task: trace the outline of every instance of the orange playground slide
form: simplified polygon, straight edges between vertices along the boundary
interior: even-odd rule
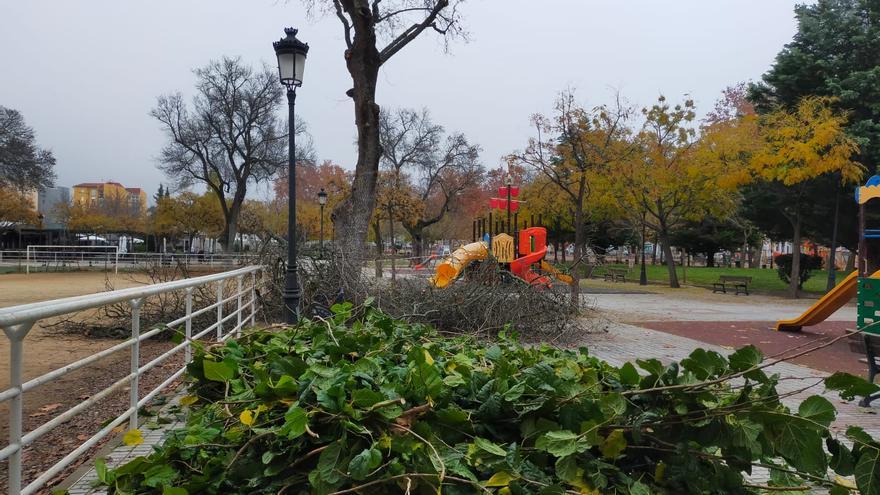
[[[816,302],[798,318],[778,321],[775,330],[780,331],[799,331],[802,327],[815,325],[824,321],[857,294],[858,271],[854,271]],[[870,278],[880,278],[880,269],[872,274]]]

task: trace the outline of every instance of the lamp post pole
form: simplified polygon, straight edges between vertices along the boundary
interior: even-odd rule
[[[320,235],[319,240],[320,254],[320,258],[323,259],[324,257],[324,207],[327,201],[327,194],[323,188],[321,188],[318,194],[318,200],[320,208]]]
[[[285,285],[283,295],[285,310],[285,319],[287,323],[296,323],[299,317],[299,305],[301,297],[301,290],[298,278],[296,226],[296,188],[295,165],[295,139],[294,124],[296,91],[292,85],[287,91],[287,95],[289,111],[289,152],[288,175],[288,243],[287,262],[285,278]]]
[[[286,87],[289,113],[289,152],[288,175],[288,238],[287,261],[285,275],[285,284],[282,292],[285,320],[289,325],[297,322],[299,318],[299,305],[301,297],[301,290],[298,278],[297,261],[296,208],[295,145],[295,110],[296,88],[302,84],[303,73],[306,56],[310,47],[296,38],[297,30],[292,28],[285,28],[285,38],[273,43],[273,47],[277,57],[280,82]]]

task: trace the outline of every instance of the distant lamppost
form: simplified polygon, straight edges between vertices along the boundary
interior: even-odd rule
[[[320,245],[320,256],[322,260],[324,257],[324,207],[327,202],[328,196],[324,188],[321,188],[318,194],[318,202],[320,206]]]
[[[272,44],[277,57],[280,81],[287,89],[287,95],[289,110],[289,152],[288,175],[288,245],[287,262],[283,295],[286,322],[291,324],[297,322],[299,315],[299,306],[301,295],[301,290],[298,279],[297,268],[296,234],[295,167],[295,108],[296,88],[302,84],[305,61],[309,46],[296,38],[297,29],[285,28],[285,37]]]

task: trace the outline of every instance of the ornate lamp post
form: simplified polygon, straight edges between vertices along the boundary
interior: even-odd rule
[[[320,245],[320,256],[322,260],[324,257],[324,244],[323,246],[324,238],[324,207],[327,202],[328,196],[324,188],[321,188],[318,194],[318,202],[320,206]]]
[[[297,29],[285,28],[285,37],[272,44],[277,57],[280,81],[287,89],[287,95],[289,110],[289,152],[288,175],[288,255],[283,296],[285,311],[285,322],[292,324],[298,320],[301,291],[298,279],[295,222],[296,224],[295,178],[295,139],[294,124],[296,89],[302,84],[305,61],[309,46],[296,38]]]

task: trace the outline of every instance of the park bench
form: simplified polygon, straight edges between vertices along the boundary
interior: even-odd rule
[[[748,287],[752,280],[752,277],[738,276],[721,275],[718,281],[713,283],[713,293],[721,292],[726,294],[728,286],[735,289],[735,295],[744,294],[749,296]]]
[[[868,368],[868,381],[873,383],[876,376],[880,370],[880,335],[848,331],[850,349],[854,352],[864,354],[867,358],[860,361],[867,363]],[[873,400],[880,398],[880,393],[865,397],[859,404],[862,407],[868,407]]]
[[[622,282],[626,282],[626,276],[629,271],[625,269],[609,268],[604,271],[604,280],[613,282],[617,281]]]

